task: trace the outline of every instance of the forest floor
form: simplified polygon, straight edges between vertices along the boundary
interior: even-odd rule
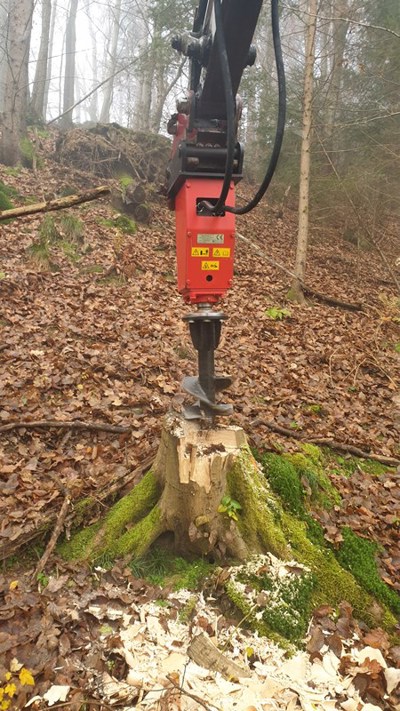
[[[0,550],[3,559],[13,557],[0,576],[0,674],[17,688],[8,708],[22,708],[27,699],[57,685],[69,687],[30,708],[62,707],[79,709],[89,689],[94,703],[86,708],[215,709],[389,709],[384,687],[399,679],[400,652],[383,633],[360,629],[347,611],[348,666],[333,664],[328,643],[317,670],[312,645],[291,664],[278,648],[231,625],[232,621],[198,595],[189,628],[179,616],[187,607],[187,595],[147,583],[124,565],[87,571],[53,557],[46,571],[32,576],[43,548],[30,548],[31,558],[19,566],[22,545],[53,529],[64,501],[71,500],[65,522],[67,532],[77,514],[73,503],[90,495],[98,501],[90,520],[98,518],[113,496],[124,494],[139,480],[155,453],[164,413],[184,400],[179,386],[183,376],[196,373],[197,361],[182,317],[187,311],[175,286],[174,220],[160,196],[150,225],[138,225],[135,235],[126,234],[113,223],[115,212],[105,199],[62,213],[29,216],[0,226],[0,437]],[[374,251],[362,251],[342,238],[340,229],[312,228],[306,283],[314,290],[343,301],[363,304],[362,310],[352,311],[311,300],[305,308],[286,302],[290,278],[275,262],[292,269],[296,236],[296,213],[287,206],[282,219],[268,204],[238,221],[238,231],[253,243],[237,240],[234,287],[222,304],[228,318],[216,357],[218,371],[234,375],[234,384],[223,398],[235,406],[231,422],[242,426],[255,446],[279,452],[297,450],[297,440],[332,440],[345,446],[339,458],[346,466],[346,447],[356,446],[367,453],[400,460],[399,380],[400,322],[399,300],[389,273]],[[339,477],[333,458],[331,475],[344,501],[322,519],[327,539],[334,544],[344,523],[383,546],[379,566],[387,584],[400,591],[400,468],[379,474],[359,462],[350,478]],[[38,171],[0,169],[0,180],[15,190],[14,205],[58,196],[66,187],[80,192],[105,182],[47,158]],[[185,649],[194,632],[214,629],[233,658],[246,660],[246,648],[252,648],[252,671],[246,687],[186,663]],[[143,650],[143,668],[128,686],[124,682],[129,664],[129,634],[135,635]],[[398,251],[389,227],[379,243],[394,270]],[[357,677],[363,677],[363,702],[350,698],[342,680]],[[92,423],[133,428],[131,433],[91,429]],[[57,422],[59,427],[15,427],[18,422]],[[366,663],[362,648],[377,649],[375,661]],[[320,611],[313,623],[323,629],[328,612]],[[179,673],[185,664],[185,692],[179,692]],[[78,431],[67,424],[77,420],[86,424]],[[293,439],[279,433],[279,427],[292,433]]]

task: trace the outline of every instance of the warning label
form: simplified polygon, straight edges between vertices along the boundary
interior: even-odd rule
[[[202,261],[201,265],[201,269],[204,271],[215,271],[219,270],[220,266],[218,261]]]
[[[213,257],[225,258],[229,258],[231,255],[231,249],[229,248],[223,248],[219,247],[217,248],[213,248]]]
[[[223,244],[224,242],[224,235],[220,233],[216,234],[209,234],[199,233],[197,236],[197,243],[200,244]]]
[[[209,257],[209,248],[203,247],[193,247],[191,250],[191,256],[194,257]]]

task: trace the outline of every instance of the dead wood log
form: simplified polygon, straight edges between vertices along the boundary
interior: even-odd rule
[[[252,426],[263,425],[275,433],[306,443],[329,447],[334,450],[361,458],[376,461],[388,467],[395,467],[400,465],[400,460],[395,458],[368,452],[357,446],[338,442],[330,438],[316,437],[305,437],[300,433],[277,424],[273,422],[267,421],[257,418],[250,423]]]
[[[127,214],[133,217],[139,222],[148,224],[151,220],[152,212],[149,202],[150,198],[144,184],[135,182],[122,189],[113,190],[111,198],[112,205],[120,212]]]
[[[76,205],[95,200],[110,193],[110,188],[106,186],[101,186],[80,194],[67,196],[34,204],[27,205],[0,212],[0,222],[8,219],[21,217],[42,212],[54,211],[72,207]]]
[[[224,655],[203,632],[192,639],[187,651],[188,656],[198,665],[210,670],[220,672],[226,679],[249,677],[251,676],[249,670],[241,667]]]
[[[150,222],[152,213],[150,207],[146,204],[143,203],[136,206],[133,213],[137,221],[147,224]]]

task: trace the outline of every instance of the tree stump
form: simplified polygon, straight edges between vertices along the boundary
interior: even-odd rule
[[[177,554],[207,556],[211,561],[227,557],[243,560],[252,552],[268,550],[286,558],[287,546],[284,535],[275,522],[268,485],[249,449],[244,431],[236,426],[208,426],[198,421],[187,421],[178,413],[170,413],[165,419],[160,443],[154,464],[141,481],[132,491],[113,506],[102,521],[76,533],[69,542],[63,545],[61,552],[70,558],[93,559],[105,553],[115,558],[128,554],[140,557],[159,539],[168,539]],[[228,505],[220,506],[223,498]]]

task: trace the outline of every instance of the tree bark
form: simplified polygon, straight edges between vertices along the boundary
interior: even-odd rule
[[[51,21],[50,31],[49,36],[49,44],[47,66],[46,78],[44,94],[43,101],[43,116],[46,117],[48,103],[48,99],[50,84],[52,76],[53,56],[54,38],[55,28],[55,24],[57,13],[57,0],[54,0],[54,4],[52,8]]]
[[[5,51],[6,70],[5,72],[3,110],[1,118],[2,125],[0,139],[0,162],[12,166],[17,164],[20,159],[20,140],[25,128],[28,88],[27,75],[34,0],[12,0],[8,16],[7,33],[7,41]]]
[[[42,20],[41,37],[38,57],[37,62],[31,100],[31,111],[34,119],[43,122],[45,117],[44,110],[44,100],[46,87],[47,71],[47,65],[49,53],[49,47],[50,29],[52,6],[51,0],[42,0]]]
[[[7,56],[6,52],[7,44],[8,24],[9,0],[4,0],[4,2],[0,3],[0,116],[4,109],[4,104],[5,82],[7,66]]]
[[[112,27],[112,33],[109,50],[109,61],[107,65],[105,75],[111,77],[109,81],[105,85],[102,106],[100,116],[100,123],[109,123],[110,119],[110,111],[114,85],[114,77],[117,65],[117,50],[120,27],[121,4],[121,0],[117,0],[115,4]]]
[[[78,4],[79,0],[70,0],[69,10],[66,28],[65,43],[65,72],[63,98],[63,109],[62,128],[67,129],[72,127],[73,123],[72,108],[74,104],[75,88],[75,70],[76,64],[75,60],[76,42],[76,19]]]
[[[303,118],[300,169],[298,230],[296,256],[294,271],[295,276],[288,296],[301,304],[305,301],[302,285],[305,280],[308,241],[309,219],[310,162],[312,121],[313,77],[315,57],[315,45],[317,0],[309,0],[308,5],[306,40],[306,57],[304,83]]]

